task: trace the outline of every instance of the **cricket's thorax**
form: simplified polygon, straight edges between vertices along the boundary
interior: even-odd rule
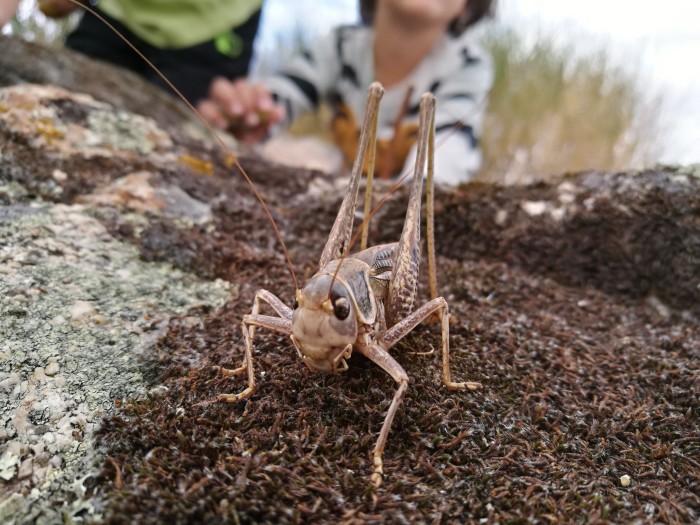
[[[363,261],[348,257],[343,262],[331,261],[307,282],[303,289],[298,293],[292,319],[292,339],[301,357],[310,369],[325,372],[334,373],[347,369],[346,359],[350,356],[359,334],[366,332],[365,326],[374,325],[377,316],[378,304],[370,285],[370,266]]]

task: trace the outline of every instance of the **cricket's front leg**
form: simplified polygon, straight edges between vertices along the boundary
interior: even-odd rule
[[[385,348],[390,348],[412,330],[419,323],[436,312],[439,316],[442,330],[441,332],[442,354],[442,373],[443,381],[447,388],[451,390],[478,390],[482,385],[477,382],[452,382],[449,361],[449,326],[448,305],[444,298],[439,297],[430,301],[397,323],[383,334],[380,339]]]
[[[356,350],[364,355],[387,372],[399,385],[388,410],[373,452],[373,472],[371,476],[371,482],[375,488],[380,486],[382,482],[383,470],[383,462],[382,458],[389,432],[397,410],[404,397],[408,384],[409,379],[406,373],[400,365],[385,349],[380,346],[375,344],[367,347],[358,347]]]
[[[238,394],[221,394],[217,396],[217,400],[233,402],[250,397],[255,392],[255,382],[252,355],[255,330],[257,326],[268,328],[286,334],[291,334],[291,328],[292,310],[288,307],[276,296],[265,290],[261,290],[257,292],[251,314],[245,316],[241,324],[242,332],[245,345],[244,358],[242,365],[235,369],[227,369],[220,367],[216,367],[225,377],[237,376],[247,372],[248,376],[248,386],[244,391]],[[280,317],[260,315],[259,311],[261,302],[269,304]]]

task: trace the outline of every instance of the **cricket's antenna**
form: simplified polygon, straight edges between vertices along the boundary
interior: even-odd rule
[[[151,61],[135,46],[111,24],[93,8],[77,0],[68,0],[72,3],[81,7],[90,13],[98,19],[117,35],[121,39],[153,70],[194,113],[230,157],[243,176],[250,187],[254,195],[261,205],[274,231],[276,237],[282,248],[285,259],[295,287],[295,291],[299,289],[298,283],[289,254],[280,231],[267,205],[247,173],[237,159],[237,157],[224,142],[216,131],[197,110],[172,83],[169,79],[165,77]]]

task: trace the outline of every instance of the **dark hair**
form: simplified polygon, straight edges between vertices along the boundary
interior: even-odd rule
[[[495,10],[496,0],[467,0],[464,10],[459,16],[452,21],[448,29],[453,36],[457,36],[463,33],[469,27],[475,24],[483,18],[488,16],[492,16]],[[367,25],[371,25],[373,20],[377,2],[379,0],[359,0],[361,21]]]

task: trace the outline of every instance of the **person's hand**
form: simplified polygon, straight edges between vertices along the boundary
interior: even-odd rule
[[[50,18],[61,18],[68,15],[80,6],[68,0],[38,0],[38,6],[40,11],[46,16]]]
[[[214,126],[223,129],[227,129],[237,138],[247,144],[253,144],[265,138],[271,126],[281,121],[285,115],[284,108],[276,103],[265,86],[251,83],[244,79],[231,81],[218,76],[210,85],[209,98],[199,102],[197,108],[204,118]]]

